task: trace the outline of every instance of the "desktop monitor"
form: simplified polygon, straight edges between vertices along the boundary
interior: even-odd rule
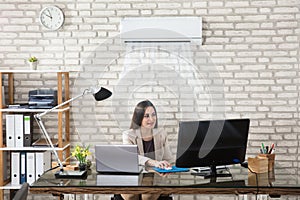
[[[227,119],[225,120],[195,121],[183,121],[179,122],[179,129],[177,149],[176,164],[177,167],[186,167],[190,168],[195,167],[210,167],[210,172],[206,177],[215,176],[219,176],[216,171],[216,167],[222,165],[230,165],[244,162],[247,144],[248,133],[250,121],[249,119]]]

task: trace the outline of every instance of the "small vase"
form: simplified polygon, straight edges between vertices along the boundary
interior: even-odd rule
[[[82,171],[86,170],[87,165],[85,164],[87,163],[79,163],[79,170]]]
[[[29,62],[30,68],[32,70],[36,70],[37,68],[37,62]]]

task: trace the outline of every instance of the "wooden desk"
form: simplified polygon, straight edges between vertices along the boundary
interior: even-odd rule
[[[217,178],[217,182],[213,182],[209,179],[193,175],[189,172],[179,173],[174,173],[164,176],[154,173],[144,173],[134,177],[122,176],[106,176],[98,174],[94,171],[90,172],[87,178],[82,180],[74,179],[55,179],[53,172],[49,172],[45,174],[30,187],[30,193],[47,193],[56,195],[65,194],[120,194],[125,193],[140,194],[144,193],[167,194],[268,194],[272,196],[285,195],[300,195],[300,191],[299,176],[295,172],[297,173],[296,169],[275,169],[275,173],[268,174],[248,175],[248,170],[238,166],[230,168],[232,175],[232,177]],[[258,181],[256,183],[256,177]]]

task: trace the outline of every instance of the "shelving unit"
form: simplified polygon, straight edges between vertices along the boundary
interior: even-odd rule
[[[6,170],[3,165],[4,161],[4,152],[7,151],[9,152],[14,151],[46,151],[52,149],[49,147],[6,147],[4,139],[4,135],[5,133],[3,129],[5,125],[4,120],[4,115],[10,113],[36,113],[43,112],[47,109],[14,109],[6,108],[6,105],[3,106],[3,96],[2,98],[4,82],[3,79],[3,76],[7,76],[7,85],[4,86],[8,88],[8,105],[14,104],[14,89],[15,91],[14,82],[15,74],[33,74],[37,73],[41,74],[52,73],[56,74],[57,82],[57,103],[60,104],[70,98],[69,79],[69,72],[59,70],[55,71],[51,70],[44,71],[36,70],[1,70],[0,75],[1,78],[0,83],[0,146],[0,199],[4,199],[4,190],[18,189],[21,186],[11,185],[9,180],[11,179],[5,180],[4,174],[4,170]],[[57,150],[59,158],[63,161],[70,156],[70,110],[69,105],[65,105],[65,106],[61,108],[56,110],[52,115],[57,115],[57,133],[58,145],[55,149]],[[43,85],[39,86],[36,85],[31,88],[36,89],[43,87]]]

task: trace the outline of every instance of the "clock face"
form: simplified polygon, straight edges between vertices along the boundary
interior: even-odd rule
[[[60,28],[63,25],[64,21],[64,15],[61,9],[55,6],[50,6],[41,10],[39,18],[42,25],[48,29],[52,30],[56,30]]]

